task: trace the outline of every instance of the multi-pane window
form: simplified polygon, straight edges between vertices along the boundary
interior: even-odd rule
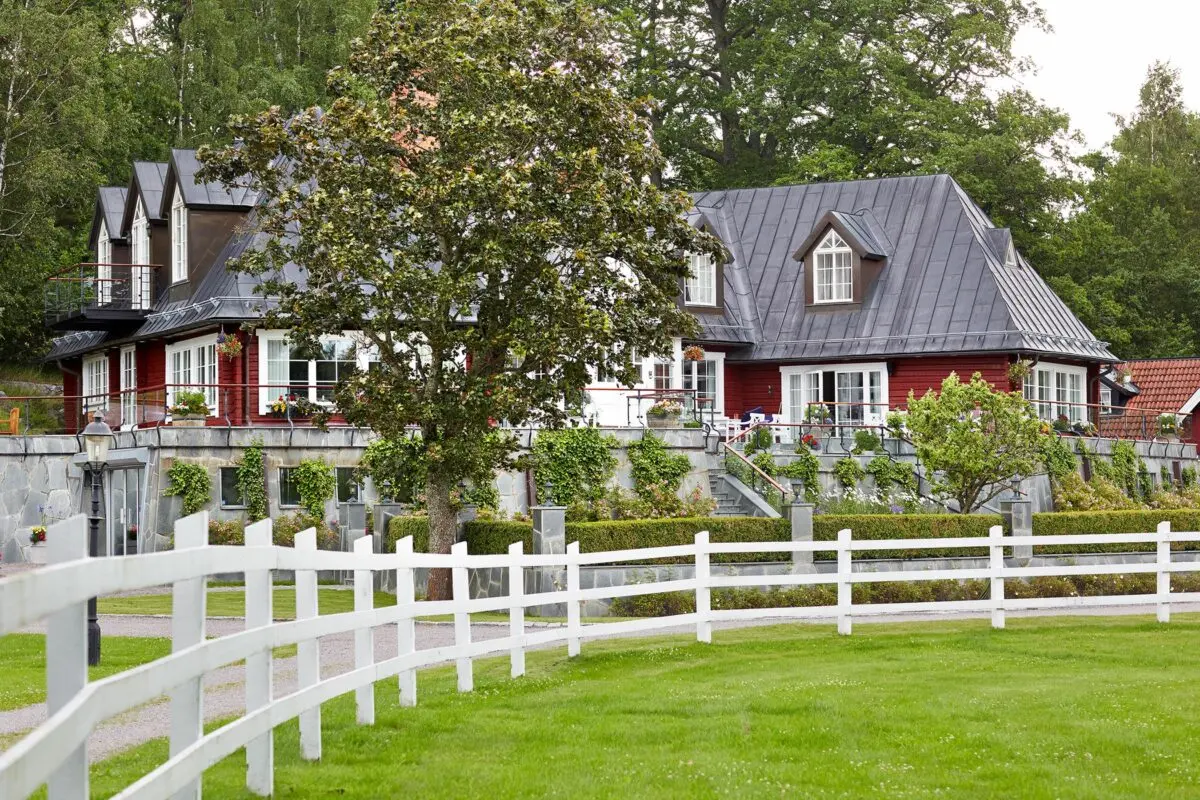
[[[304,358],[302,353],[294,353],[285,333],[279,333],[265,339],[266,354],[263,399],[264,407],[279,397],[294,399],[302,398],[314,402],[333,402],[336,385],[362,366],[359,362],[369,363],[372,357],[370,348],[358,348],[352,339],[344,337],[322,339],[315,359]]]
[[[84,409],[87,412],[106,409],[109,389],[109,363],[107,355],[101,354],[84,360],[82,374],[83,381]]]
[[[238,480],[238,467],[220,467],[220,501],[222,507],[244,507],[244,502]]]
[[[112,297],[112,247],[106,225],[102,220],[97,234],[96,253],[96,275],[97,279],[96,296],[99,304],[104,305],[111,303]]]
[[[824,405],[835,423],[876,425],[882,423],[887,411],[886,370],[877,364],[860,366],[784,368],[788,393],[787,406],[791,423],[816,422],[808,418],[808,408]]]
[[[1082,368],[1078,368],[1054,365],[1040,365],[1027,375],[1023,384],[1023,396],[1034,405],[1037,414],[1041,419],[1050,420],[1065,416],[1070,422],[1084,422],[1087,418],[1087,409],[1084,403],[1084,372]]]
[[[1112,414],[1114,410],[1113,408],[1112,391],[1110,387],[1101,384],[1100,391],[1101,414]]]
[[[658,360],[653,364],[653,375],[654,389],[657,391],[666,391],[672,389],[672,380],[673,362]]]
[[[198,391],[203,393],[211,414],[217,414],[218,390],[217,360],[215,338],[205,337],[199,340],[195,339],[167,346],[168,385],[167,390],[167,405],[174,405],[179,391]]]
[[[122,294],[126,295],[130,307],[134,309],[149,308],[149,280],[144,267],[150,263],[150,238],[148,221],[142,202],[139,198],[135,206],[135,212],[131,227],[131,265],[142,265],[143,269],[131,266],[128,286],[120,287]]]
[[[717,306],[717,289],[716,285],[717,271],[715,262],[711,255],[691,253],[688,258],[689,266],[689,275],[685,282],[685,304],[691,305],[712,306]]]
[[[850,302],[853,297],[853,252],[836,231],[831,230],[813,252],[815,303]]]
[[[121,371],[120,375],[121,421],[123,425],[132,425],[136,423],[137,401],[136,389],[137,385],[136,350],[133,346],[121,349],[120,360]]]
[[[177,188],[174,194],[171,212],[172,248],[172,283],[188,280],[187,240],[187,210],[184,204],[181,191]]]
[[[714,408],[716,403],[718,394],[717,389],[718,371],[716,361],[707,359],[699,361],[683,361],[683,388],[690,391],[694,390],[698,407],[705,410]]]
[[[297,507],[301,505],[299,482],[294,477],[295,468],[281,467],[279,473],[280,498],[279,503],[281,507]]]

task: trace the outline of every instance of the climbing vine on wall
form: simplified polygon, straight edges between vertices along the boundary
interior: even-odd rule
[[[336,477],[334,468],[320,459],[305,459],[292,471],[292,478],[297,487],[301,506],[308,514],[317,519],[323,519],[326,502],[334,496],[336,489]]]
[[[207,469],[201,465],[184,463],[176,461],[166,473],[170,483],[164,494],[168,496],[177,496],[182,498],[184,516],[194,514],[207,506],[211,498],[211,483]]]
[[[268,516],[268,503],[265,478],[264,447],[262,439],[255,439],[243,452],[242,457],[235,463],[238,491],[250,522],[261,520]]]
[[[545,487],[550,487],[548,496],[538,497],[540,502],[552,502],[558,505],[568,505],[581,501],[595,501],[603,497],[615,472],[618,461],[611,450],[619,444],[614,437],[603,434],[598,428],[588,426],[541,431],[532,444],[533,469],[540,494],[545,491]]]
[[[656,491],[678,492],[684,478],[691,469],[691,461],[686,455],[670,453],[662,439],[647,431],[641,440],[629,444],[627,450],[635,490],[641,497],[649,497]]]

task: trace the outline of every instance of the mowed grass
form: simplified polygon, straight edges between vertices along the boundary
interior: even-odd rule
[[[476,692],[456,693],[452,668],[421,672],[418,708],[398,709],[394,680],[377,683],[378,723],[356,726],[351,696],[325,704],[323,760],[312,764],[300,761],[295,721],[276,732],[276,797],[639,798],[793,797],[812,798],[1195,798],[1200,792],[1200,671],[1195,664],[1200,618],[1179,615],[1167,626],[1140,618],[1010,619],[1009,630],[991,631],[984,622],[859,625],[852,637],[837,637],[828,626],[785,626],[716,632],[712,646],[679,637],[585,643],[582,656],[568,661],[561,650],[530,653],[528,676],[510,681],[505,658],[476,663]],[[108,797],[166,758],[166,742],[156,741],[94,767],[92,796]],[[250,798],[244,790],[244,758],[239,752],[205,774],[206,797]]]
[[[100,614],[136,615],[168,615],[172,613],[172,594],[151,594],[132,596],[99,598],[97,607]],[[224,590],[207,592],[207,617],[243,617],[245,613],[245,596],[243,590]],[[318,588],[318,608],[320,615],[354,611],[354,598],[351,590]],[[273,594],[273,615],[275,619],[295,619],[295,590],[291,588],[275,588]],[[396,599],[394,595],[383,592],[374,592],[374,602],[376,607],[395,605]]]
[[[38,634],[11,634],[0,638],[0,695],[0,712],[45,701],[45,636]],[[101,665],[89,668],[89,680],[94,681],[168,655],[171,651],[171,640],[163,638],[141,638],[104,636],[101,645]]]

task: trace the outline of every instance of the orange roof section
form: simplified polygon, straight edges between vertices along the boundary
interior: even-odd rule
[[[1126,408],[1153,410],[1164,412],[1179,412],[1200,389],[1200,358],[1165,358],[1161,359],[1133,360],[1122,365],[1131,371],[1133,380],[1140,392],[1129,400]]]

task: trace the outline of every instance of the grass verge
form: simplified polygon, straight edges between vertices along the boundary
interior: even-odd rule
[[[11,634],[0,638],[0,674],[5,678],[0,683],[0,712],[45,701],[45,636],[40,634]],[[101,646],[102,664],[89,668],[89,680],[94,681],[162,657],[170,653],[171,645],[167,638],[103,637]]]
[[[836,637],[827,626],[784,626],[718,632],[713,645],[698,645],[687,636],[588,643],[579,659],[567,660],[560,651],[531,653],[527,678],[510,681],[506,659],[478,662],[474,694],[457,694],[451,668],[423,671],[417,709],[398,709],[394,681],[377,684],[378,723],[356,726],[351,696],[325,704],[323,761],[312,765],[299,760],[295,722],[276,730],[276,797],[527,798],[859,797],[1192,798],[1200,775],[1200,677],[1192,653],[1200,625],[1196,615],[1178,615],[1168,626],[1138,618],[1011,619],[1009,630],[991,631],[985,622],[860,625],[852,637]],[[166,759],[166,743],[159,740],[105,762],[93,770],[92,796],[107,797]],[[246,798],[242,755],[235,754],[209,770],[204,780],[207,797]]]

